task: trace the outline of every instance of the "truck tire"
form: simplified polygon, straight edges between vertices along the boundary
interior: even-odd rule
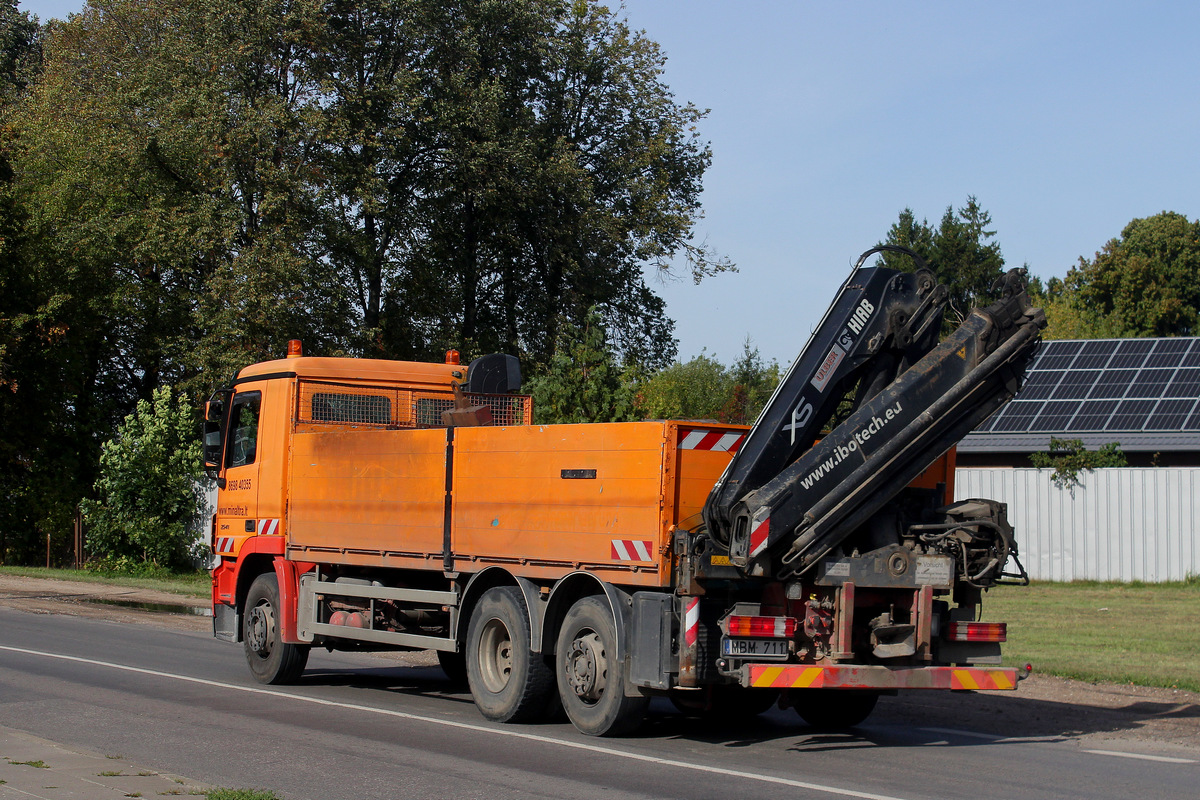
[[[272,572],[259,575],[252,583],[247,596],[243,618],[243,641],[245,654],[250,670],[256,681],[265,684],[285,684],[295,682],[303,672],[307,662],[310,648],[305,645],[282,643],[278,622],[278,612],[280,605],[277,576]]]
[[[471,616],[466,643],[467,680],[475,703],[484,717],[490,720],[504,722],[521,722],[533,720],[546,712],[554,693],[554,673],[542,658],[530,650],[530,625],[523,597],[517,587],[503,586],[490,588],[482,595]]]
[[[595,597],[584,597],[567,612],[557,639],[556,651],[556,669],[562,705],[575,727],[585,734],[600,736],[616,736],[631,732],[642,723],[649,701],[647,696],[626,697],[623,665],[613,660],[616,650],[616,631],[612,612],[607,604]]]
[[[835,730],[853,727],[865,721],[874,709],[879,697],[878,692],[861,690],[815,689],[792,690],[790,700],[799,716],[812,727],[827,730]]]

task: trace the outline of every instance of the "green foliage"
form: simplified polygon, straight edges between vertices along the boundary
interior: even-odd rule
[[[200,466],[201,448],[193,409],[182,394],[177,399],[169,386],[154,391],[151,402],[140,401],[134,414],[127,416],[114,438],[101,447],[100,474],[95,485],[98,500],[84,500],[83,509],[87,523],[87,546],[90,553],[105,560],[105,564],[126,572],[136,563],[148,563],[165,568],[187,568],[198,554],[201,473]]]
[[[158,564],[151,561],[135,558],[128,555],[96,557],[84,564],[84,571],[91,576],[116,577],[120,576],[161,580],[170,580],[172,576],[176,574],[176,570]],[[89,544],[93,543],[89,536]]]
[[[592,310],[582,327],[578,327],[568,322],[562,324],[556,349],[547,368],[527,382],[526,390],[533,396],[535,424],[627,421],[637,418],[636,397],[636,366],[618,367],[614,351],[607,340],[605,328],[599,314]]]
[[[1054,338],[1104,338],[1190,336],[1197,334],[1200,303],[1200,220],[1192,221],[1182,214],[1165,211],[1152,217],[1134,219],[1124,227],[1120,237],[1111,240],[1090,260],[1081,257],[1063,281],[1051,281],[1048,287],[1048,335]]]
[[[28,562],[52,533],[56,552],[65,553],[76,503],[95,484],[101,444],[135,406],[164,384],[182,388],[194,401],[245,364],[282,355],[286,339],[302,338],[309,353],[436,359],[451,344],[469,355],[500,350],[519,354],[531,373],[550,368],[562,332],[592,328],[595,308],[616,363],[658,367],[675,357],[672,323],[642,274],[684,263],[694,280],[732,266],[691,240],[710,151],[695,128],[705,112],[675,100],[662,80],[664,58],[658,46],[597,2],[557,0],[499,2],[267,0],[91,0],[79,14],[41,30],[9,0],[0,0],[0,409],[6,424],[0,449],[0,558]],[[633,401],[613,396],[587,412],[628,417]]]
[[[638,387],[645,416],[656,419],[708,419],[737,424],[749,424],[753,422],[779,382],[780,371],[777,363],[763,364],[757,348],[753,348],[747,338],[741,358],[728,369],[714,358],[703,353],[686,362],[677,362],[649,377]]]
[[[639,389],[646,417],[656,419],[716,419],[722,408],[732,399],[732,388],[727,369],[716,359],[703,353],[685,362],[676,362],[654,374],[642,383]]]
[[[0,0],[0,106],[11,101],[23,93],[36,74],[41,58],[41,30],[34,18],[29,12],[19,11],[17,0]]]
[[[1117,442],[1108,443],[1093,451],[1086,450],[1081,439],[1064,440],[1052,437],[1049,444],[1049,452],[1032,454],[1029,459],[1037,469],[1054,469],[1052,480],[1060,489],[1072,490],[1080,485],[1079,472],[1089,472],[1097,468],[1116,467],[1126,466],[1127,461]]]
[[[1004,262],[998,242],[990,241],[997,233],[989,228],[991,222],[990,215],[981,208],[974,196],[969,196],[965,206],[955,211],[952,206],[947,208],[938,226],[934,228],[925,220],[917,222],[914,212],[906,207],[881,244],[901,245],[913,250],[924,259],[935,272],[940,283],[947,285],[949,302],[943,332],[949,332],[964,320],[972,307],[985,305],[993,299],[992,286],[1004,273]],[[904,271],[913,271],[915,266],[910,258],[896,253],[882,253],[879,259],[884,266]]]

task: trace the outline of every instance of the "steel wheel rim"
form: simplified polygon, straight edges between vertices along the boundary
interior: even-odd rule
[[[484,626],[480,636],[480,672],[485,686],[489,692],[498,693],[504,690],[509,684],[513,668],[513,643],[507,626],[499,618],[491,618]]]
[[[603,696],[607,682],[607,660],[602,640],[596,632],[590,629],[584,629],[572,641],[566,659],[566,679],[576,697],[587,705],[595,705]]]
[[[248,616],[247,633],[247,640],[252,650],[261,657],[265,658],[270,656],[273,648],[273,636],[274,626],[273,607],[267,602],[262,602],[251,609]]]

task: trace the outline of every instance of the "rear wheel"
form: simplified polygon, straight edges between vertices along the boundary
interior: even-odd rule
[[[878,692],[859,690],[810,689],[792,691],[791,700],[797,712],[805,722],[816,728],[836,730],[855,726],[866,720],[874,709],[879,697]]]
[[[529,619],[521,592],[516,587],[504,586],[491,588],[483,594],[471,615],[466,644],[466,660],[467,678],[474,701],[485,719],[504,722],[524,722],[544,715],[551,704],[554,690],[554,673],[542,658],[531,652]]]
[[[556,641],[556,664],[559,692],[564,709],[576,728],[589,735],[614,736],[630,732],[641,724],[650,698],[644,696],[626,697],[622,665],[616,660],[616,633],[613,615],[608,605],[593,596],[579,600],[568,612]]]
[[[247,595],[243,620],[243,644],[248,664],[255,679],[263,684],[285,684],[295,682],[303,672],[309,655],[309,646],[282,642],[278,619],[280,604],[277,576],[272,572],[260,575],[253,581]]]

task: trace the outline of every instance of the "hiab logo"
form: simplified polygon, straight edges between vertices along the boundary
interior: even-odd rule
[[[864,327],[870,319],[875,308],[868,299],[863,298],[851,318],[847,324],[851,331],[856,335],[861,334]]]

